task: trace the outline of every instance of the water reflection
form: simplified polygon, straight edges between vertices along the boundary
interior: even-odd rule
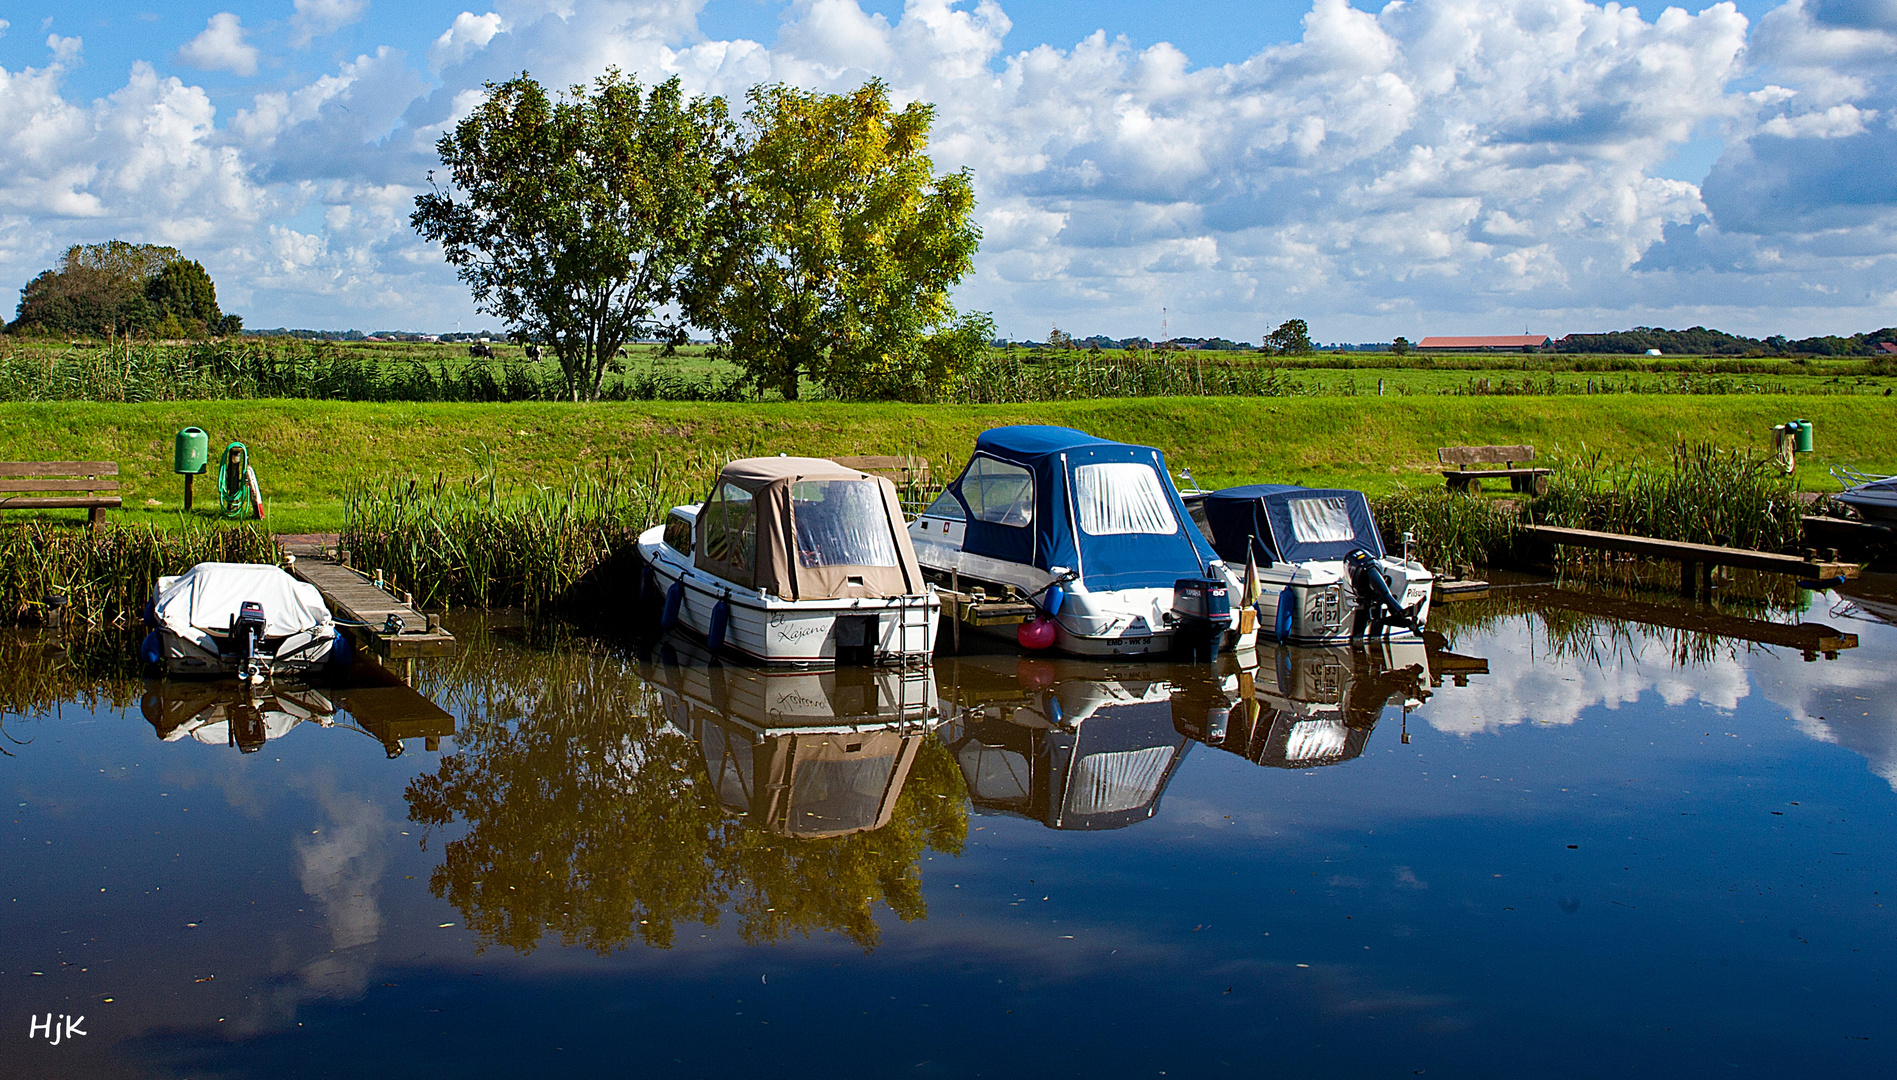
[[[787,838],[818,839],[877,829],[889,824],[923,741],[938,719],[934,674],[930,669],[844,668],[821,672],[771,671],[722,665],[684,642],[668,644],[657,667],[663,703],[672,724],[697,742],[714,791],[725,808],[750,817],[750,825]]]
[[[935,713],[933,678],[929,671],[778,675],[718,664],[675,642],[644,664],[615,653],[581,647],[553,654],[501,650],[463,685],[459,752],[408,785],[410,817],[448,839],[429,884],[457,907],[483,943],[529,952],[549,937],[605,953],[637,943],[669,948],[688,926],[717,927],[729,911],[743,940],[761,942],[831,930],[867,947],[881,940],[874,910],[883,904],[905,921],[927,916],[917,865],[928,850],[959,852],[966,834],[966,811],[953,763],[926,733]]]
[[[1353,647],[1305,648],[1281,647],[1263,654],[1260,667],[1226,676],[1220,687],[1231,697],[1206,702],[1203,711],[1175,699],[1175,719],[1182,732],[1208,745],[1272,768],[1307,768],[1336,764],[1359,757],[1387,707],[1397,706],[1406,714],[1429,697],[1430,660],[1424,642],[1412,641]]]
[[[358,732],[376,740],[390,759],[402,756],[408,739],[422,739],[427,751],[439,751],[443,737],[454,735],[454,716],[375,663],[359,658],[346,683],[317,687],[287,680],[249,686],[230,679],[147,679],[139,709],[162,741],[175,742],[188,739],[209,745],[228,746],[248,755],[306,723],[325,729],[337,728]]]
[[[952,658],[942,665],[949,718],[941,734],[961,771],[973,804],[986,810],[1029,818],[1057,830],[1115,830],[1155,816],[1166,786],[1192,743],[1174,724],[1175,681],[1185,678],[1205,682],[1204,668],[1158,663],[1121,665],[1081,660],[976,656]]]

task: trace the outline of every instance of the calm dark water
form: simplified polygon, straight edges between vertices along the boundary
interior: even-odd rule
[[[492,624],[461,621],[462,655],[416,674],[424,698],[387,686],[288,692],[254,705],[230,691],[104,677],[45,638],[0,639],[8,701],[0,773],[10,825],[0,849],[0,1074],[50,1077],[631,1076],[1881,1075],[1890,1066],[1897,871],[1897,604],[1825,594],[1773,624],[1815,623],[1858,636],[1858,647],[1809,661],[1776,630],[1738,621],[1669,630],[1691,610],[1649,595],[1595,616],[1585,600],[1529,593],[1441,610],[1446,640],[1427,650],[1266,650],[1254,668],[1049,662],[973,654],[913,675],[772,676],[704,663],[681,645],[647,658],[602,646],[532,647]],[[56,1046],[31,1026],[48,1014],[86,1019]]]

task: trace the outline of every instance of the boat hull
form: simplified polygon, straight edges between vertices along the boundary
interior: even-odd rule
[[[642,535],[639,545],[641,559],[652,574],[660,603],[678,587],[676,627],[710,640],[715,609],[724,604],[721,648],[762,664],[831,667],[856,655],[877,664],[926,662],[934,652],[942,603],[933,591],[891,598],[851,598],[827,600],[785,600],[743,587],[698,570],[663,542],[663,528],[655,528]]]
[[[237,657],[220,652],[218,641],[208,635],[188,637],[167,626],[161,626],[153,632],[157,639],[160,661],[168,673],[181,676],[222,677],[239,675],[242,665]],[[326,668],[335,652],[335,636],[333,630],[324,636],[311,631],[266,640],[255,660],[261,672],[270,676],[305,674]]]

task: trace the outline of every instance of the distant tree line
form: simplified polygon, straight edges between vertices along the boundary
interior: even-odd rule
[[[131,243],[114,239],[104,243],[73,246],[66,251],[58,267],[44,271],[23,286],[15,320],[6,328],[12,333],[67,336],[112,337],[202,338],[240,333],[242,318],[220,311],[214,283],[200,262],[185,259],[176,247]]]
[[[1697,326],[1682,331],[1640,326],[1630,330],[1596,334],[1569,334],[1555,343],[1557,353],[1616,354],[1643,354],[1655,348],[1668,355],[1742,356],[1795,355],[1824,356],[1879,356],[1879,343],[1897,343],[1897,327],[1846,336],[1825,335],[1793,340],[1780,335],[1757,339]]]

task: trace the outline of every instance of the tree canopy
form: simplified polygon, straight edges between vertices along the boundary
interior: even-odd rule
[[[177,248],[112,240],[105,243],[73,246],[63,255],[59,268],[44,271],[23,287],[14,327],[44,332],[106,336],[141,334],[175,337],[236,332],[242,320],[220,312],[214,285],[204,266],[193,260],[185,260]]]
[[[1286,321],[1264,338],[1261,351],[1278,355],[1305,355],[1313,352],[1313,345],[1310,339],[1308,325],[1304,320],[1294,318]]]
[[[752,89],[740,144],[742,168],[718,211],[721,245],[707,252],[686,303],[693,322],[713,332],[726,354],[759,383],[793,400],[805,375],[840,397],[917,397],[929,394],[985,349],[994,329],[987,315],[956,313],[948,292],[971,269],[981,232],[973,220],[974,191],[968,171],[936,178],[926,151],[934,106],[918,101],[892,111],[884,84],[873,80],[850,94],[823,94],[774,83]]]
[[[676,77],[645,91],[633,78],[611,69],[590,87],[576,86],[557,101],[526,73],[489,89],[485,100],[436,145],[451,182],[417,198],[410,223],[426,239],[438,242],[482,310],[507,321],[514,336],[552,346],[574,399],[598,397],[606,370],[623,342],[645,335],[682,336],[678,324],[661,316],[689,265],[705,249],[709,209],[727,183],[732,129],[721,98],[685,96]]]

